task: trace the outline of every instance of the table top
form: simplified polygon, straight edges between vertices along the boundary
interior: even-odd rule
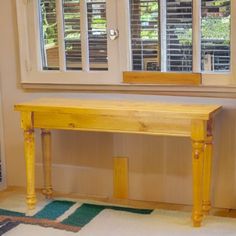
[[[209,120],[215,113],[221,109],[220,105],[209,104],[177,103],[166,103],[154,101],[125,100],[104,99],[66,98],[41,98],[26,102],[20,103],[15,105],[15,110],[18,111],[33,112],[37,112],[76,113],[82,110],[87,110],[99,112],[106,112],[119,111],[123,112],[128,111],[140,112],[149,113],[153,113],[157,114],[161,116],[166,116],[170,115],[177,118],[183,118]]]

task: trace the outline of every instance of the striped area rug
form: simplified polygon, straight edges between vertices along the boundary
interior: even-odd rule
[[[0,209],[0,235],[11,235],[14,230],[22,228],[22,225],[36,225],[44,228],[48,228],[60,230],[64,231],[64,235],[70,235],[69,232],[78,232],[93,219],[97,216],[103,211],[108,209],[116,211],[121,211],[128,212],[136,214],[151,214],[152,210],[144,209],[138,209],[122,207],[114,206],[83,203],[73,201],[63,200],[54,200],[46,205],[42,209],[32,216],[27,216],[25,213]]]
[[[170,211],[157,209],[152,210],[128,208],[124,207],[100,204],[99,202],[85,202],[75,199],[59,199],[51,201],[46,201],[42,199],[37,205],[37,210],[30,216],[24,212],[25,206],[24,195],[20,196],[15,195],[11,198],[8,198],[4,201],[0,201],[0,235],[11,236],[73,236],[164,236],[236,236],[236,219],[230,218],[211,216],[206,217],[201,228],[193,228],[191,220],[191,212]]]

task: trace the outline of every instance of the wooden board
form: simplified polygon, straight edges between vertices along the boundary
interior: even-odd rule
[[[152,101],[119,100],[103,99],[105,100],[91,99],[81,99],[47,98],[42,98],[27,102],[14,105],[16,111],[34,112],[42,112],[76,114],[83,112],[83,114],[90,113],[94,111],[96,113],[114,114],[118,114],[130,112],[130,115],[134,115],[138,113],[145,115],[147,112],[149,117],[152,114],[162,118],[166,118],[195,119],[199,119],[208,120],[221,106],[216,105],[177,103],[167,103]]]
[[[164,72],[150,72],[144,71],[146,72],[141,71],[143,72],[123,72],[123,81],[124,83],[137,84],[156,84],[177,85],[200,85],[202,81],[202,78],[201,73],[184,73]]]
[[[128,198],[128,158],[126,157],[114,157],[113,160],[114,165],[113,182],[113,196],[116,198],[121,198],[125,199]]]

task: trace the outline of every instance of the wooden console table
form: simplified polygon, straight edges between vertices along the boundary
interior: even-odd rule
[[[210,190],[211,172],[212,150],[212,127],[214,115],[220,110],[221,106],[214,105],[181,104],[165,103],[161,103],[149,101],[143,102],[133,101],[96,100],[80,99],[41,98],[30,102],[15,104],[15,110],[21,112],[21,126],[24,130],[24,142],[26,166],[27,186],[27,204],[29,209],[33,209],[36,205],[35,182],[35,152],[34,129],[38,128],[42,129],[43,164],[44,166],[44,193],[47,197],[51,197],[52,193],[51,176],[51,138],[50,129],[76,130],[111,132],[134,133],[156,135],[179,136],[190,137],[192,141],[193,204],[192,217],[194,227],[201,225],[203,213],[208,213],[210,209]]]

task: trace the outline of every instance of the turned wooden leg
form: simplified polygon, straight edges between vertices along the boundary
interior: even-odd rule
[[[204,143],[202,142],[194,142],[194,140],[192,145],[193,147],[192,159],[193,165],[193,210],[192,214],[193,224],[195,227],[199,227],[201,224],[203,214],[202,213],[202,195],[203,183],[202,179],[203,169],[203,153]]]
[[[193,207],[192,214],[193,226],[196,227],[200,227],[201,225],[203,215],[202,212],[203,187],[203,168],[204,146],[204,141],[206,138],[206,122],[201,120],[194,120],[191,125],[192,131],[191,135],[192,141],[192,155],[193,187]]]
[[[211,206],[210,198],[211,184],[212,163],[212,151],[213,147],[212,126],[212,122],[209,122],[207,131],[208,131],[207,137],[205,141],[204,155],[204,159],[203,178],[203,187],[204,185],[203,192],[203,212],[204,214],[208,214],[210,210]]]
[[[46,197],[47,198],[52,198],[53,190],[52,190],[51,171],[51,167],[52,163],[51,156],[51,134],[49,130],[43,129],[42,130],[41,136],[42,138],[42,148],[43,162],[44,180],[44,188],[42,192]]]
[[[26,170],[27,190],[27,194],[26,199],[27,205],[29,210],[34,209],[36,204],[35,184],[35,149],[34,130],[32,129],[27,129],[29,130],[24,130],[24,148],[25,152]]]

